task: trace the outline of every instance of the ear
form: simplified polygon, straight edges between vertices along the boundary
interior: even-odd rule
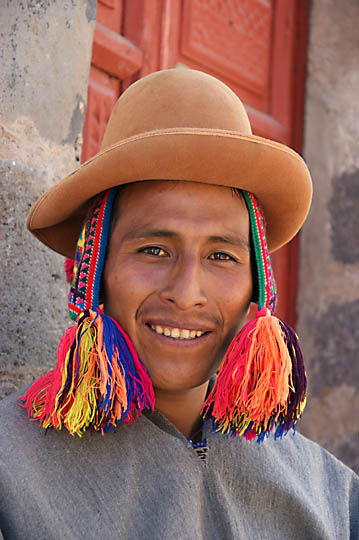
[[[255,302],[251,301],[248,307],[246,315],[246,320],[247,322],[255,318],[257,310],[258,310],[258,306]]]

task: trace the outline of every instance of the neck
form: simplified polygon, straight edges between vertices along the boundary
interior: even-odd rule
[[[167,417],[188,440],[201,428],[202,420],[200,414],[205,398],[208,386],[208,381],[201,386],[182,391],[175,391],[171,392],[155,389],[156,409]]]

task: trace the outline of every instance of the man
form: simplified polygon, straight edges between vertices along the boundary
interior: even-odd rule
[[[289,241],[302,225],[311,204],[311,180],[303,159],[285,146],[253,136],[243,105],[230,89],[212,77],[192,70],[171,70],[154,73],[131,86],[121,97],[109,121],[100,153],[44,195],[29,212],[28,227],[46,246],[75,259],[69,301],[70,314],[76,322],[59,342],[57,367],[34,383],[19,399],[34,422],[29,422],[23,409],[10,398],[4,402],[1,524],[5,538],[121,538],[132,539],[291,538],[355,538],[358,534],[357,500],[358,480],[352,472],[322,449],[299,435],[284,435],[293,428],[305,405],[306,379],[298,341],[293,331],[273,315],[276,296],[269,253]],[[257,319],[244,324],[251,300],[258,304]]]

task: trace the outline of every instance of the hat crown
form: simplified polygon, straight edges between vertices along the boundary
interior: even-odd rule
[[[101,151],[130,137],[152,131],[181,128],[223,130],[233,131],[245,135],[251,135],[251,129],[247,114],[242,103],[236,94],[222,82],[207,74],[194,70],[183,68],[175,68],[154,73],[136,82],[125,91],[115,105],[107,126],[101,146]]]

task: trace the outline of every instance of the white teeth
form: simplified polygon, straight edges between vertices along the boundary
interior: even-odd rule
[[[163,334],[168,337],[176,339],[193,339],[202,336],[205,332],[198,330],[194,330],[174,328],[163,327],[159,325],[151,325],[151,327],[156,333],[161,335]]]
[[[190,337],[190,331],[186,329],[182,329],[180,333],[180,338],[183,339],[189,339]]]

